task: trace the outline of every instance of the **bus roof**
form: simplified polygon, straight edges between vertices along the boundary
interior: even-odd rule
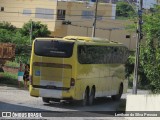
[[[73,41],[85,42],[92,43],[90,42],[95,43],[104,43],[113,44],[117,44],[121,45],[123,44],[118,42],[112,41],[110,41],[107,39],[95,37],[91,37],[79,36],[66,36],[62,38],[36,38],[36,40],[65,40],[75,42]]]
[[[118,42],[112,41],[110,41],[107,39],[95,37],[91,37],[79,36],[67,36],[62,39],[71,40],[83,41],[88,42],[100,42],[107,43],[111,43],[114,44],[112,43],[119,44],[123,44]]]

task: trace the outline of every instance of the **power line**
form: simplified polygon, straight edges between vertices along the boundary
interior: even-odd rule
[[[108,21],[112,19],[107,19],[103,17],[98,17],[96,18],[101,18],[103,19],[98,19],[98,21],[110,23],[121,24],[123,24],[115,21],[117,20],[113,21]],[[88,19],[89,18],[81,18],[84,20],[75,20],[73,21],[69,19],[71,18],[66,19],[72,22],[81,22],[88,21],[92,21],[92,18]],[[48,20],[43,20],[43,18],[40,18],[40,20],[34,20],[36,21],[49,22],[62,22],[62,20],[50,20],[52,19]],[[6,18],[8,18],[6,17],[11,18],[11,16],[13,20],[14,18],[12,17],[19,17],[19,15],[17,16],[12,16],[14,15],[10,16],[9,16],[4,15],[0,17],[4,17],[1,19]],[[35,17],[31,16],[22,16],[22,18],[29,17],[28,19],[35,19]],[[23,22],[25,21],[14,20],[9,21],[12,22]],[[106,16],[109,17],[116,17],[114,16]],[[0,20],[0,21],[4,21],[5,20]]]
[[[48,6],[52,6],[52,7],[55,6],[56,7],[58,6],[58,7],[65,7],[63,5],[59,5],[59,4],[58,5],[57,4],[54,5],[54,4],[52,5],[52,4],[46,4],[46,2],[40,2],[43,3],[44,6],[44,4]],[[9,4],[14,4],[14,5],[24,5],[24,2],[22,3],[9,2]],[[99,3],[100,5],[103,5],[103,6],[106,5],[107,6],[107,5],[110,5],[111,7],[116,7],[116,6],[111,6],[112,4],[109,3]],[[35,3],[33,4],[33,3],[25,3],[25,6],[27,6],[27,5],[34,5],[35,6],[35,5],[39,5],[39,6],[43,4],[37,4]],[[86,4],[87,5],[86,2],[83,2],[82,4]],[[23,7],[17,7],[17,8],[23,8]],[[79,2],[74,2],[74,3],[79,3]],[[3,6],[3,3],[0,5]],[[36,1],[39,1],[39,0]],[[48,2],[49,3],[49,2]],[[57,2],[58,3],[58,2]],[[4,3],[5,4],[5,3]],[[67,4],[66,4],[67,5]],[[5,5],[4,5],[5,6]]]
[[[29,15],[33,15],[31,14],[36,15],[60,15],[58,14],[54,14],[40,13],[29,13],[15,12],[10,12],[2,11],[4,12],[0,12],[1,13],[15,14]],[[95,15],[80,15],[72,14],[74,15],[66,14],[68,16],[84,16],[85,18],[85,16],[89,17],[93,17]],[[115,16],[104,16],[98,15],[97,18],[106,17],[117,17]]]
[[[38,20],[36,21],[45,22],[64,22],[62,21],[57,21],[59,20],[54,21],[56,20],[46,21],[42,20]],[[91,21],[89,20],[83,20],[79,21],[70,21],[73,22],[80,22]],[[25,21],[12,20],[9,21],[12,22],[23,22]],[[4,20],[0,20],[0,21],[4,22]],[[8,21],[8,20],[7,19],[7,21]],[[64,19],[64,21],[65,21],[65,20]]]
[[[124,30],[126,28],[124,27],[120,27],[118,28],[96,28],[94,29],[107,30]],[[80,27],[89,28],[93,28],[88,26],[83,26],[79,25],[69,24],[72,26]]]
[[[111,23],[124,25],[124,23],[114,22],[117,20],[113,21],[107,21],[111,19],[106,19],[108,20],[101,20],[98,22],[104,22]],[[60,20],[36,20],[34,21],[47,22],[62,22],[62,20],[58,21]],[[83,22],[88,21],[89,22],[93,20],[91,19],[89,20],[76,20],[72,21],[68,20],[71,22]],[[20,22],[24,23],[26,21],[14,20],[9,20],[11,21],[6,20],[9,22]],[[32,17],[30,17],[30,19],[35,19]],[[4,16],[7,17],[12,18],[9,16]],[[4,22],[4,20],[0,20],[2,22]],[[16,15],[15,17],[17,17]],[[64,19],[64,21],[65,21],[65,20]]]
[[[17,8],[23,8],[23,9],[34,9],[35,10],[36,8],[34,7],[34,8],[29,8],[29,7],[7,7],[7,6],[2,6],[6,8],[12,8],[17,10]],[[62,9],[67,11],[82,11],[82,9]],[[58,8],[57,9],[53,9],[53,6],[51,8],[45,8],[43,7],[44,9],[52,9],[52,10],[58,10]],[[98,11],[105,11],[103,9],[98,9]],[[92,9],[89,9],[89,8],[85,10],[92,10]],[[116,6],[111,6],[113,8],[114,7],[116,8]],[[37,8],[42,8],[42,7],[37,7]],[[58,6],[58,7],[61,7],[61,6]],[[62,7],[64,7],[63,5]],[[87,7],[84,7],[87,8]],[[92,7],[89,7],[92,8]],[[95,8],[93,7],[93,8]]]

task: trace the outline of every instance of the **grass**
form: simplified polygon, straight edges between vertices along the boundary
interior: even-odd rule
[[[0,83],[1,85],[5,84],[6,85],[18,87],[18,79],[17,81],[18,77],[17,74],[10,73],[8,72],[3,72],[5,73],[0,73]],[[22,81],[21,84],[23,84]]]
[[[116,20],[129,20],[129,18],[127,17],[122,17],[116,16]]]
[[[10,72],[8,72],[4,71],[6,72],[1,73],[3,72],[0,72],[0,84],[2,85],[6,85],[16,87],[18,87],[18,75],[14,73]],[[19,63],[15,62],[7,61],[5,64],[5,66],[13,68],[18,68],[19,67]],[[23,86],[23,81],[21,81],[20,84],[20,86]]]

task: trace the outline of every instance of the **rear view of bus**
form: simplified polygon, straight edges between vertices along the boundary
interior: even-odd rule
[[[74,46],[74,42],[72,41],[65,41],[61,39],[45,38],[39,38],[35,40],[34,40],[32,48],[31,60],[30,65],[31,66],[30,71],[30,95],[36,97],[42,97],[42,98],[44,102],[48,102],[52,99],[56,101],[57,99],[57,101],[61,99],[71,99],[73,95],[72,90],[72,86],[74,86],[74,79],[71,77],[73,76],[72,69],[74,58],[73,52]]]

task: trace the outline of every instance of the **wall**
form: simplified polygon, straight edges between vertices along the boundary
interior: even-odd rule
[[[89,5],[84,2],[77,2],[69,1],[71,2],[63,1],[58,1],[58,3],[54,0],[46,0],[44,3],[44,0],[0,0],[0,8],[4,7],[4,11],[0,11],[0,22],[5,21],[7,21],[19,28],[21,28],[23,25],[25,23],[32,19],[34,21],[40,21],[44,24],[48,24],[47,25],[50,31],[52,31],[52,36],[63,37],[67,35],[74,35],[91,36],[92,32],[94,9],[95,11],[95,6],[93,5],[87,6]],[[128,24],[130,24],[133,22],[120,20],[115,20],[115,12],[116,6],[115,4],[105,3],[99,3],[98,6],[98,10],[97,14],[99,17],[97,18],[96,31],[96,37],[100,37],[109,39],[109,40],[121,42],[125,44],[128,48],[133,49],[135,48],[135,39],[134,34],[132,34],[130,39],[126,39],[126,35],[131,34],[123,28]],[[62,22],[64,20],[57,20],[57,9],[61,9],[66,10],[66,14],[65,19],[67,21],[71,21],[71,25],[63,25]],[[87,13],[86,15],[86,11],[90,11]]]
[[[66,14],[65,21],[71,21],[71,25],[63,25],[62,22],[64,20],[57,20],[56,23],[55,30],[53,33],[54,37],[55,36],[63,37],[65,35],[72,35],[87,36],[91,37],[92,33],[93,20],[91,16],[91,18],[87,18],[87,17],[82,15],[82,10],[85,11],[93,11],[95,10],[95,6],[86,7],[88,5],[82,2],[71,2],[61,1],[63,2],[58,2],[58,5],[57,9],[61,9],[66,10]],[[126,35],[130,35],[130,33],[126,30],[124,30],[125,26],[126,26],[133,23],[129,21],[119,20],[115,20],[115,12],[116,6],[115,4],[103,3],[99,3],[98,6],[98,16],[102,16],[101,19],[97,19],[96,26],[96,37],[106,38],[113,41],[116,41],[124,43],[129,49],[135,49],[135,45],[136,41],[135,34],[131,34],[131,38],[126,38]]]
[[[143,119],[148,120],[159,120],[159,117],[150,117],[146,117],[150,114],[155,115],[158,113],[158,114],[160,117],[160,112],[159,114],[160,108],[160,95],[147,94],[149,95],[143,94],[145,95],[127,95],[126,111],[126,114],[128,110],[130,114],[130,112],[131,110],[133,114],[134,112],[135,117],[126,117],[126,119],[131,120],[145,120]],[[143,117],[139,117],[141,116],[143,115]]]
[[[44,24],[47,24],[50,30],[54,31],[55,21],[56,16],[55,18],[57,4],[56,0],[46,0],[46,2],[45,2],[42,0],[0,0],[0,6],[1,8],[4,7],[4,11],[1,11],[0,14],[0,22],[5,21],[12,22],[10,23],[16,26],[16,27],[21,28],[25,22],[28,22],[31,18],[34,21],[40,21]],[[45,12],[49,14],[48,15],[44,15],[43,13]],[[42,8],[44,9],[39,9]],[[37,14],[40,13],[42,14]]]

